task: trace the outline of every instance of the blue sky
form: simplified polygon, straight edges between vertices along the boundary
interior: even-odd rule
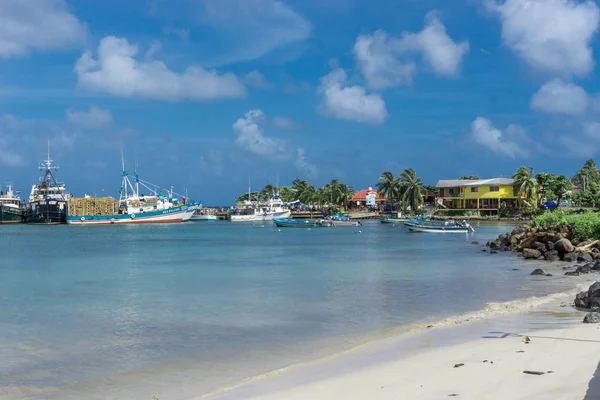
[[[26,193],[38,175],[37,162],[45,158],[46,142],[50,139],[53,157],[61,167],[59,176],[75,194],[118,194],[122,149],[130,170],[136,161],[143,179],[183,192],[186,186],[191,197],[212,205],[227,204],[247,188],[248,174],[256,190],[269,183],[289,184],[297,176],[319,186],[337,177],[359,189],[374,185],[382,171],[413,167],[426,183],[473,174],[483,177],[509,176],[521,165],[571,176],[587,158],[596,156],[600,147],[600,96],[596,79],[600,9],[595,1],[557,0],[394,0],[103,0],[0,0],[0,181],[13,183]]]

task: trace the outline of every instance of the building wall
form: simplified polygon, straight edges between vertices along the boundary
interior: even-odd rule
[[[490,186],[464,187],[464,199],[496,199],[517,198],[520,196],[515,196],[514,189],[512,185],[501,185],[495,187],[498,187],[499,191],[492,191]],[[473,187],[478,191],[472,192]]]

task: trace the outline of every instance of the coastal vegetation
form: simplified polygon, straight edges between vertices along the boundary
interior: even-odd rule
[[[581,239],[600,239],[600,214],[595,212],[573,213],[567,213],[562,210],[556,210],[554,211],[547,211],[535,217],[531,223],[531,227],[543,227],[551,229],[556,229],[563,225],[568,226],[571,231],[574,238]]]
[[[405,209],[417,210],[424,202],[422,195],[428,192],[422,182],[422,178],[418,177],[415,170],[410,167],[401,172],[400,176],[397,179],[392,172],[386,171],[379,177],[379,181],[376,186],[378,192],[380,196],[387,196],[387,202],[393,206]]]

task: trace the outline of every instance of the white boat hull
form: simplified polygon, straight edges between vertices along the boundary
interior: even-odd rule
[[[291,211],[287,210],[282,211],[274,212],[267,212],[260,214],[238,215],[231,215],[230,220],[233,222],[252,222],[269,221],[275,218],[287,218],[291,216]]]
[[[198,205],[196,204],[189,206],[182,219],[182,222],[186,222],[189,221],[192,217],[194,213],[198,208]]]
[[[193,215],[190,220],[191,221],[218,221],[219,219],[217,216],[213,215]]]
[[[471,229],[465,228],[447,227],[443,226],[435,227],[424,227],[416,225],[407,225],[409,231],[415,232],[438,233],[472,233]]]

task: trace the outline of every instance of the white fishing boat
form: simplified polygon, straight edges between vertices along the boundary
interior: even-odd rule
[[[247,208],[243,209],[237,213],[230,216],[230,220],[233,222],[249,222],[268,221],[276,218],[280,219],[284,219],[291,216],[291,210],[284,208],[284,204],[279,195],[275,194],[274,193],[266,204],[261,204],[251,203]]]
[[[216,215],[209,213],[211,212],[207,209],[198,208],[194,213],[191,218],[190,221],[218,221],[219,219]]]
[[[407,226],[409,231],[413,232],[432,233],[474,233],[475,231],[473,227],[465,221],[458,223],[445,223],[441,224],[419,223],[414,223]]]

